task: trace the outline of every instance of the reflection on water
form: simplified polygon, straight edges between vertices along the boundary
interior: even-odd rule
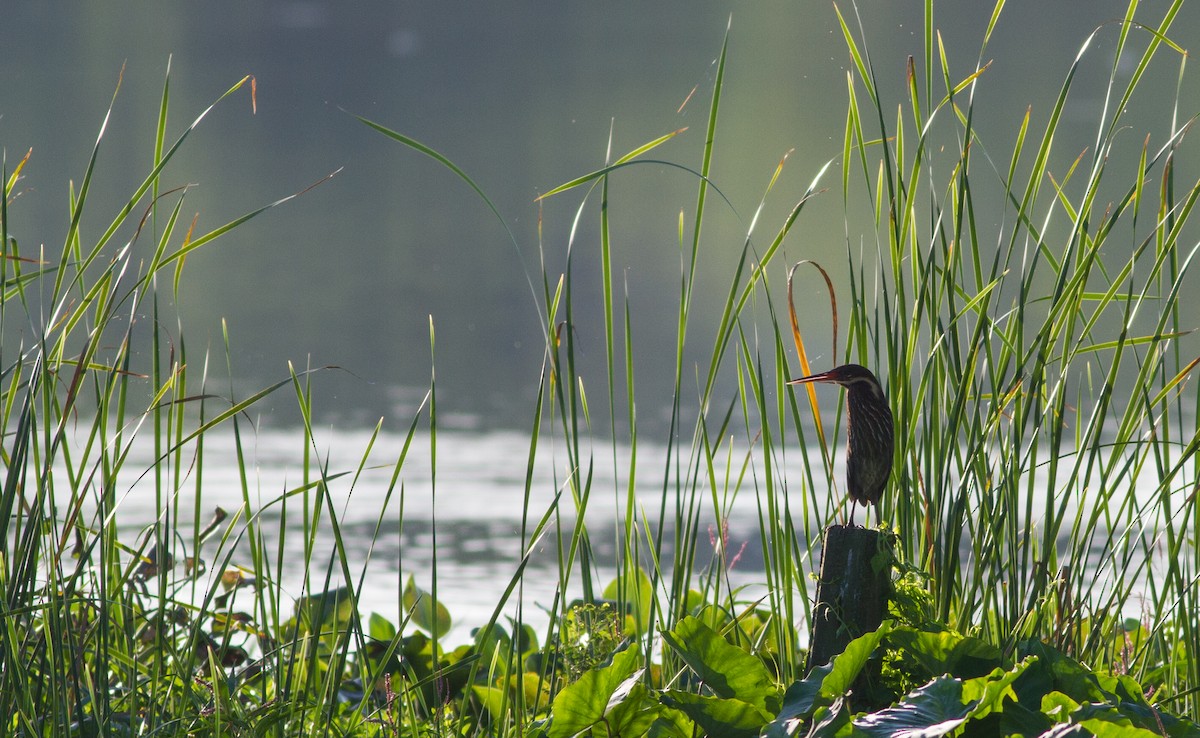
[[[381,435],[356,480],[353,474],[370,439],[366,432],[330,432],[317,439],[314,469],[328,462],[331,497],[352,580],[361,586],[361,609],[400,622],[400,592],[410,574],[423,589],[432,589],[436,572],[437,597],[449,608],[456,625],[450,639],[465,639],[471,629],[487,622],[518,569],[534,525],[553,504],[565,482],[551,442],[541,443],[528,496],[524,493],[529,439],[513,433],[438,433],[436,476],[429,465],[430,437],[416,436],[394,486],[391,481],[404,438]],[[328,567],[331,587],[341,586],[343,579],[333,529],[325,512],[310,545],[304,517],[326,503],[313,491],[292,493],[306,484],[299,470],[303,439],[298,432],[263,431],[245,435],[250,490],[244,498],[231,434],[206,435],[200,503],[190,479],[174,498],[179,513],[161,514],[150,474],[124,492],[117,513],[118,524],[130,540],[155,520],[177,515],[182,538],[188,538],[196,510],[203,528],[217,506],[232,512],[243,508],[245,498],[266,542],[267,560],[285,562],[278,585],[285,599],[303,596],[305,549],[312,545],[311,589],[323,590]],[[575,509],[569,495],[559,503],[558,515],[531,551],[520,588],[503,609],[510,616],[522,602],[527,621],[545,622],[538,610],[551,608],[559,588],[559,547],[565,552],[574,524]],[[597,463],[593,475],[593,495],[587,518],[597,584],[601,588],[614,577],[618,551],[618,514],[614,490],[626,488],[615,483],[611,464]],[[727,576],[733,586],[750,586],[746,596],[762,589],[764,578],[757,504],[751,492],[734,499],[724,529],[725,546],[736,563]],[[700,515],[697,573],[712,565],[719,537],[712,513]],[[662,484],[651,470],[639,484],[638,502],[656,531]],[[662,450],[648,446],[638,449],[641,469],[662,469]],[[208,562],[222,561],[228,550],[217,535],[206,543],[201,557]],[[153,462],[148,445],[138,443],[126,468],[139,471]],[[675,532],[671,523],[665,528],[659,560],[671,561]],[[243,536],[238,541],[230,565],[249,565],[249,547]],[[577,564],[564,594],[568,599],[582,595]],[[621,450],[618,463],[627,469],[627,451]]]
[[[451,643],[467,639],[470,630],[487,622],[517,571],[537,520],[555,504],[556,491],[564,486],[565,457],[545,438],[530,474],[530,493],[524,494],[529,440],[515,433],[438,433],[436,475],[430,465],[430,436],[416,435],[393,486],[394,465],[405,439],[388,433],[380,436],[366,462],[361,459],[371,437],[365,432],[327,432],[319,434],[312,457],[312,468],[327,465],[331,479],[329,490],[345,549],[350,577],[359,588],[361,609],[400,622],[400,593],[410,575],[423,590],[434,588],[454,619]],[[214,433],[205,437],[202,491],[197,505],[193,470],[172,499],[177,507],[163,515],[151,473],[124,490],[116,518],[128,544],[157,517],[165,521],[178,514],[179,540],[189,540],[193,515],[205,525],[216,507],[240,511],[246,499],[266,542],[267,560],[285,562],[278,582],[286,613],[289,600],[306,594],[303,563],[310,538],[304,515],[323,507],[321,521],[313,535],[309,591],[320,591],[344,582],[326,502],[314,492],[292,493],[305,485],[299,461],[304,451],[301,433],[265,430],[244,435],[249,489],[244,497],[231,434]],[[559,541],[570,541],[576,508],[569,495],[559,502],[557,516],[531,551],[520,586],[503,606],[502,615],[514,615],[521,606],[526,622],[543,625],[558,593],[570,600],[583,595],[577,561],[564,594],[559,592]],[[597,448],[587,520],[598,588],[614,578],[626,484],[615,479],[609,450]],[[724,522],[723,543],[734,566],[726,573],[728,585],[744,588],[741,599],[752,600],[765,594],[764,558],[759,519],[759,501],[749,488],[732,499]],[[655,534],[662,491],[663,448],[640,446],[637,503]],[[701,492],[695,576],[706,576],[722,543],[706,492]],[[790,485],[793,506],[803,494],[799,454],[791,454],[776,469]],[[1101,573],[1114,564],[1107,536],[1095,536],[1085,566]],[[148,443],[137,442],[126,466],[131,478],[153,462]],[[791,519],[800,547],[809,539],[819,546],[818,520]],[[669,569],[677,536],[669,523],[655,557]],[[222,561],[229,550],[217,536],[206,543],[201,556],[209,563]],[[230,565],[249,565],[249,549],[244,537],[236,541]],[[816,571],[818,551],[801,551],[801,578]],[[960,551],[965,568],[973,565],[968,537]],[[628,450],[618,449],[617,470],[628,470]],[[818,474],[816,500],[824,500],[828,490]],[[674,496],[667,500],[667,521],[674,520]],[[1036,538],[1040,524],[1036,520],[1027,530]],[[1098,598],[1107,589],[1102,580],[1093,594]],[[1070,542],[1059,540],[1060,552],[1070,549]]]
[[[868,214],[845,213],[838,195],[850,58],[832,6],[771,0],[736,5],[711,0],[618,7],[596,4],[359,3],[352,12],[322,0],[254,4],[218,0],[145,10],[133,3],[81,8],[67,14],[46,3],[8,2],[0,37],[0,141],[11,162],[33,149],[9,212],[8,231],[26,248],[56,250],[66,239],[68,181],[79,182],[119,77],[120,93],[99,155],[82,227],[84,242],[104,229],[149,169],[167,62],[171,60],[169,139],[246,73],[257,77],[257,109],[242,94],[224,102],[195,131],[163,174],[163,188],[190,185],[181,214],[205,232],[342,168],[340,175],[294,202],[255,219],[189,256],[179,292],[182,326],[194,352],[221,344],[223,318],[229,327],[233,372],[253,391],[287,375],[286,362],[341,365],[351,372],[318,379],[318,403],[370,426],[390,405],[392,387],[428,387],[430,320],[436,327],[441,410],[487,428],[519,428],[527,421],[543,355],[540,313],[526,280],[540,284],[543,259],[551,286],[562,272],[579,198],[574,192],[535,204],[538,194],[601,166],[610,147],[615,157],[675,129],[688,128],[653,156],[695,168],[702,150],[716,57],[731,20],[729,60],[711,178],[730,203],[712,197],[705,218],[689,339],[703,361],[754,210],[780,158],[794,151],[764,206],[755,238],[768,240],[827,160],[835,163],[778,261],[775,285],[790,262],[809,257],[827,266],[841,297],[847,294],[846,245],[875,243]],[[629,301],[642,423],[657,422],[671,400],[676,323],[680,274],[678,215],[694,216],[696,180],[679,170],[649,165],[625,169],[611,179],[612,267]],[[972,125],[991,158],[1003,163],[1027,107],[1032,133],[1047,119],[1069,66],[1087,35],[1129,6],[1120,0],[1068,3],[1010,0],[989,42]],[[906,61],[923,58],[923,3],[873,3],[862,21],[888,111],[907,98]],[[574,244],[575,329],[584,379],[602,387],[605,349],[595,199],[584,212]],[[1119,28],[1110,22],[1078,71],[1048,169],[1058,175],[1090,146]],[[989,16],[974,3],[941,3],[934,22],[956,80],[972,71]],[[1126,122],[1146,121],[1156,147],[1164,140],[1178,75],[1167,59],[1152,66]],[[461,181],[429,160],[365,128],[347,110],[433,145],[467,171],[495,203],[517,243]],[[982,243],[1001,242],[1012,229],[996,211],[1006,200],[978,195],[973,200]],[[1197,32],[1200,4],[1184,4],[1173,27],[1184,44]],[[822,310],[801,326],[816,346],[828,346],[829,319]],[[1200,86],[1183,85],[1180,111],[1196,110]],[[1169,3],[1146,0],[1138,11],[1156,24]]]

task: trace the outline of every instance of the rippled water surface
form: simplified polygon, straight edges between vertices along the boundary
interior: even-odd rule
[[[541,443],[527,498],[524,490],[530,439],[515,433],[438,433],[436,475],[430,465],[430,435],[417,435],[393,487],[391,482],[404,437],[386,434],[377,439],[363,471],[352,479],[371,436],[363,432],[320,433],[312,460],[312,469],[328,462],[330,491],[353,579],[362,577],[360,606],[363,612],[375,611],[398,623],[402,586],[411,574],[422,589],[432,589],[436,558],[437,594],[456,620],[452,640],[487,622],[520,563],[523,550],[522,519],[527,521],[524,541],[563,488],[555,523],[534,549],[520,590],[503,610],[511,616],[520,600],[532,622],[545,621],[536,609],[552,607],[558,584],[557,536],[570,537],[577,509],[565,487],[566,457],[548,442]],[[316,492],[285,495],[304,486],[302,433],[283,431],[262,431],[242,436],[247,463],[249,509],[263,529],[273,562],[282,543],[284,566],[280,590],[285,600],[304,595],[302,565],[306,543],[302,511],[317,508]],[[246,509],[235,445],[230,433],[206,436],[200,500],[197,506],[193,469],[177,495],[179,528],[187,539],[198,509],[201,527],[209,521],[217,506],[231,512]],[[617,452],[621,483],[614,481],[611,450],[598,449],[587,518],[600,587],[615,575],[617,521],[622,519],[628,466],[627,452]],[[738,559],[729,574],[732,584],[761,588],[764,581],[756,499],[751,490],[734,499],[724,532],[727,548]],[[126,488],[115,513],[129,543],[159,515],[152,473]],[[654,528],[662,498],[663,449],[639,448],[638,504]],[[335,540],[326,513],[313,547],[312,591],[321,591]],[[701,516],[698,569],[709,564],[720,538],[711,512]],[[138,443],[125,466],[133,480],[152,459],[148,443]],[[206,544],[202,556],[210,566],[226,552],[217,536]],[[249,549],[243,542],[228,563],[249,565]],[[572,598],[581,595],[577,566],[565,596]],[[331,588],[342,585],[341,564],[334,564]],[[669,524],[663,554],[669,559],[674,532]],[[673,520],[674,495],[668,494],[668,521]]]

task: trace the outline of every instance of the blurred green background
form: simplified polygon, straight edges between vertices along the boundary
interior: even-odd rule
[[[199,213],[199,233],[306,186],[340,167],[341,174],[298,200],[256,219],[189,258],[178,306],[192,364],[207,349],[214,353],[210,375],[224,388],[220,320],[230,324],[235,380],[244,393],[287,375],[287,362],[345,367],[318,379],[317,415],[365,423],[398,413],[401,426],[429,383],[429,317],[436,324],[438,396],[443,424],[468,428],[526,426],[544,352],[538,310],[527,279],[541,290],[542,259],[553,280],[564,269],[571,227],[582,189],[536,204],[537,194],[603,165],[611,131],[613,157],[674,129],[690,128],[652,156],[698,168],[717,55],[731,17],[729,60],[714,160],[714,183],[729,201],[709,200],[691,331],[698,358],[711,349],[711,333],[754,210],[779,160],[794,149],[754,234],[765,245],[825,162],[840,155],[845,121],[847,54],[832,3],[601,3],[220,2],[194,4],[9,2],[0,29],[0,140],[9,168],[32,148],[18,198],[10,204],[10,231],[27,255],[42,244],[56,260],[68,225],[68,182],[80,180],[113,93],[120,84],[83,225],[85,237],[97,237],[151,167],[154,125],[170,57],[170,139],[178,136],[200,111],[247,73],[257,79],[257,114],[244,93],[220,105],[185,145],[164,181],[193,185],[183,216]],[[1032,105],[1032,129],[1040,129],[1072,61],[1089,33],[1102,27],[1077,80],[1063,131],[1079,139],[1056,141],[1061,172],[1094,138],[1118,27],[1125,3],[1046,2],[1008,2],[986,57],[974,122],[997,168],[1005,169],[1022,115]],[[614,272],[633,306],[640,418],[654,424],[669,404],[681,262],[677,231],[681,210],[691,223],[697,182],[677,169],[650,164],[624,170],[612,178]],[[875,248],[869,219],[844,212],[837,161],[822,183],[831,190],[807,207],[779,265],[817,257],[841,285],[847,248]],[[895,109],[905,95],[906,58],[922,53],[923,2],[863,2],[858,7],[876,72]],[[574,243],[576,333],[598,389],[605,377],[595,196],[591,197]],[[936,22],[959,80],[974,70],[990,4],[939,3]],[[517,250],[482,202],[446,169],[364,127],[351,114],[361,115],[433,146],[468,172],[496,204],[518,240]],[[1161,54],[1142,100],[1153,148],[1167,137],[1178,56]],[[829,364],[829,307],[819,292],[802,328],[817,349],[814,364]],[[1185,48],[1200,34],[1200,14],[1192,3],[1175,23],[1172,37]],[[1168,3],[1143,2],[1139,16],[1157,24]],[[1184,83],[1183,112],[1198,109],[1197,86]],[[1005,229],[999,213],[982,225]],[[783,299],[782,273],[771,289]],[[856,8],[839,3],[851,24]]]

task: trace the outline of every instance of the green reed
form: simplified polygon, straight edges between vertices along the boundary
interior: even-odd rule
[[[987,94],[987,45],[1004,6],[994,6],[975,65],[956,67],[937,32],[932,1],[926,5],[923,58],[911,61],[899,111],[889,111],[857,20],[838,14],[852,64],[841,167],[850,269],[847,360],[868,364],[885,380],[897,419],[895,471],[883,514],[899,531],[903,557],[927,576],[937,620],[1000,645],[1009,654],[1029,638],[1044,639],[1098,669],[1118,669],[1160,685],[1196,685],[1194,604],[1197,561],[1194,545],[1197,399],[1186,387],[1195,363],[1180,344],[1191,329],[1180,301],[1198,241],[1189,220],[1200,185],[1177,183],[1176,165],[1191,119],[1181,117],[1178,95],[1166,140],[1154,143],[1127,118],[1153,58],[1167,54],[1177,62],[1181,89],[1186,55],[1169,35],[1180,1],[1153,24],[1136,18],[1136,1],[1122,21],[1103,26],[1085,40],[1040,131],[1025,110],[1012,151],[1001,152],[974,127],[975,96]],[[748,235],[718,326],[698,339],[689,318],[725,57],[721,56],[710,110],[693,223],[679,230],[683,255],[677,357],[687,339],[713,346],[710,362],[700,368],[700,414],[689,420],[679,405],[689,386],[678,359],[659,514],[635,510],[627,489],[619,582],[631,583],[649,554],[652,622],[670,623],[695,608],[691,587],[701,581],[702,602],[734,614],[747,605],[696,570],[702,519],[723,520],[732,495],[751,494],[758,500],[774,639],[786,646],[782,662],[796,663],[795,624],[805,618],[794,606],[812,598],[804,572],[813,570],[813,530],[837,518],[830,502],[818,494],[832,469],[827,441],[784,387],[795,343],[776,318],[782,295],[771,285],[772,263],[817,182],[763,248]],[[665,136],[598,171],[551,190],[547,196],[585,185],[598,190],[610,423],[625,406],[631,438],[637,440],[629,309],[624,312],[625,356],[614,356],[617,295],[611,277],[607,203],[611,173],[666,140]],[[1096,63],[1094,47],[1099,36],[1117,44],[1093,145],[1065,159],[1054,148],[1080,67]],[[562,403],[564,441],[578,449],[582,393],[568,329],[556,384],[575,401]],[[778,464],[798,442],[827,460],[798,480],[781,478]],[[775,346],[764,348],[749,337],[760,303],[773,318]],[[715,378],[733,361],[740,391],[730,400],[715,394]],[[738,415],[747,450],[740,464],[726,443]],[[572,273],[567,266],[564,310],[550,321],[572,325]],[[874,246],[861,246],[853,240],[862,223],[874,224]],[[1191,688],[1179,687],[1180,707],[1196,708]],[[592,460],[571,456],[572,468],[585,470]],[[665,536],[675,557],[659,560]],[[654,646],[654,626],[644,633],[647,652]],[[587,486],[575,499],[584,518]],[[1126,59],[1136,62],[1130,75],[1119,72]],[[579,572],[589,593],[587,561]]]
[[[839,15],[851,58],[842,190],[847,212],[873,214],[875,246],[847,244],[853,271],[848,357],[872,363],[887,379],[898,426],[894,490],[883,507],[900,532],[905,556],[929,575],[939,620],[1011,649],[1025,638],[1043,638],[1100,669],[1116,668],[1171,684],[1196,684],[1196,661],[1173,650],[1196,654],[1194,611],[1197,564],[1194,546],[1196,458],[1196,395],[1186,387],[1194,365],[1181,342],[1190,329],[1181,297],[1197,246],[1195,229],[1187,227],[1200,185],[1176,181],[1189,120],[1180,119],[1178,95],[1166,140],[1154,141],[1128,117],[1152,59],[1165,53],[1175,61],[1182,81],[1186,55],[1170,39],[1171,24],[1183,3],[1173,3],[1157,23],[1135,22],[1136,1],[1123,21],[1102,27],[1085,40],[1040,131],[1026,110],[1011,153],[999,150],[976,129],[974,102],[987,91],[987,44],[1004,3],[997,3],[974,66],[956,66],[934,27],[932,2],[926,4],[925,51],[921,65],[910,60],[908,93],[895,115],[885,110],[873,64],[854,22]],[[1087,151],[1060,153],[1055,147],[1079,68],[1098,63],[1095,45],[1098,37],[1117,42],[1104,105]],[[1131,75],[1118,72],[1125,60],[1137,62]],[[1152,565],[1164,567],[1161,578],[1148,574]],[[953,156],[934,153],[944,144]]]

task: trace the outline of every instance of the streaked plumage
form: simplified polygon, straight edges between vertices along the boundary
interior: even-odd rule
[[[789,381],[793,385],[813,382],[836,383],[847,389],[847,493],[852,502],[875,506],[877,520],[880,519],[878,504],[891,474],[894,444],[894,430],[892,414],[880,384],[871,371],[857,364],[847,364],[825,372]]]

